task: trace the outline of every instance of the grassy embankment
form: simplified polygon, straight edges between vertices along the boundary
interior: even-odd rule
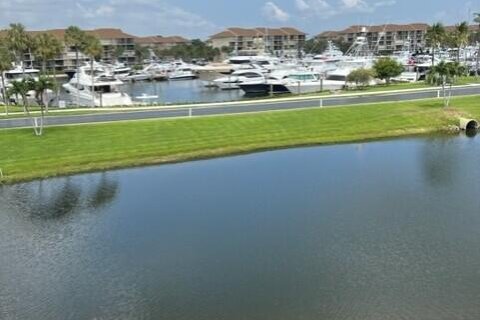
[[[4,174],[4,182],[13,182],[80,172],[149,164],[165,163],[294,146],[337,143],[394,137],[439,131],[456,122],[459,114],[480,118],[480,97],[474,96],[453,99],[451,108],[445,111],[440,100],[429,100],[395,103],[390,103],[323,109],[308,109],[293,111],[266,112],[253,114],[160,120],[151,120],[131,122],[46,128],[44,136],[35,138],[31,129],[0,130],[0,166]]]

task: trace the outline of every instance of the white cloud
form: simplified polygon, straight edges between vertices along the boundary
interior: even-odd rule
[[[314,16],[320,18],[327,18],[332,16],[337,13],[335,9],[325,0],[296,0],[295,4],[297,9],[305,16]]]
[[[341,9],[344,11],[373,11],[373,8],[367,4],[364,0],[341,0],[341,5],[342,3]]]
[[[26,25],[27,29],[33,29],[63,28],[72,25],[76,25],[86,29],[100,27],[110,27],[121,28],[126,32],[138,35],[173,34],[179,34],[187,36],[208,36],[219,29],[214,24],[201,16],[175,5],[173,0],[75,0],[71,1],[59,0],[0,0],[0,21],[3,21],[3,27],[11,22],[20,22]],[[55,15],[55,19],[52,19],[52,13],[59,12],[61,9],[61,14]]]
[[[379,1],[373,4],[374,7],[385,7],[392,6],[396,4],[396,0],[382,0],[384,1]]]
[[[296,0],[295,2],[297,9],[301,11],[305,11],[309,9],[310,9],[310,5],[304,0]]]
[[[288,21],[290,19],[290,15],[273,2],[270,1],[266,3],[265,4],[263,8],[263,16],[270,20],[282,22]]]

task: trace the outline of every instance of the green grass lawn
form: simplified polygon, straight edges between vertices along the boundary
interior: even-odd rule
[[[44,136],[35,137],[31,129],[0,130],[0,166],[3,170],[5,183],[80,172],[149,164],[164,163],[293,146],[348,142],[425,133],[438,131],[450,124],[456,123],[457,115],[462,114],[480,118],[480,96],[453,99],[451,108],[444,110],[440,100],[429,100],[333,108],[269,112],[252,114],[163,120],[154,120],[105,124],[57,127],[46,128]]]

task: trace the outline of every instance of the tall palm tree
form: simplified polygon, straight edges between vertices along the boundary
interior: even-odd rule
[[[10,51],[3,45],[1,45],[0,48],[0,73],[1,83],[2,95],[5,107],[5,112],[7,116],[8,114],[8,106],[9,102],[6,90],[4,75],[6,71],[10,70],[12,67],[12,55]]]
[[[476,64],[475,73],[477,77],[478,75],[478,70],[480,66],[480,44],[479,47],[477,50]],[[477,33],[480,33],[480,13],[474,13],[474,22],[478,24],[478,28]]]
[[[35,44],[35,49],[34,51],[35,57],[42,61],[42,71],[45,76],[46,74],[47,70],[47,62],[53,60],[63,52],[64,46],[62,42],[58,39],[52,35],[48,33],[41,33],[34,38]],[[54,65],[52,70],[55,83],[55,88],[59,88],[56,78],[56,69]],[[48,104],[46,107],[46,111],[48,114]],[[56,93],[58,98],[59,93],[57,89]]]
[[[94,107],[95,96],[94,85],[94,63],[95,59],[101,56],[103,52],[103,48],[99,39],[92,35],[85,35],[84,40],[83,53],[87,55],[90,60],[91,74],[91,81],[92,101]]]
[[[432,47],[432,68],[435,64],[435,49],[441,44],[444,39],[445,35],[445,29],[442,23],[438,22],[429,27],[426,35],[427,39]]]
[[[61,54],[63,50],[63,45],[60,40],[59,40],[51,34],[47,33],[41,33],[34,38],[35,44],[35,48],[34,53],[35,57],[42,61],[42,71],[44,75],[46,74],[47,64],[48,61],[52,60]]]
[[[456,45],[457,49],[457,62],[460,62],[460,50],[468,44],[470,32],[469,31],[469,26],[468,22],[465,21],[458,24],[455,26],[454,37],[454,41]]]
[[[6,38],[8,47],[13,53],[15,57],[16,62],[21,63],[22,67],[22,70],[25,70],[24,59],[25,61],[25,55],[29,49],[32,45],[30,37],[27,33],[24,26],[19,23],[12,23],[9,28],[7,32]]]
[[[65,44],[73,48],[75,52],[75,69],[78,76],[79,71],[79,54],[82,50],[85,42],[86,33],[77,26],[69,26],[65,32],[64,39]],[[78,77],[77,78],[77,88],[78,86]],[[77,104],[79,104],[78,102],[77,100]],[[77,97],[78,100],[78,94]]]

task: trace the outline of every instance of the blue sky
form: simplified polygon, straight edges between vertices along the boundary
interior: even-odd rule
[[[11,22],[22,22],[29,29],[62,28],[69,25],[78,25],[83,28],[105,27],[109,26],[122,28],[127,32],[139,35],[152,35],[156,34],[169,35],[177,34],[192,37],[204,38],[229,26],[242,26],[246,27],[259,26],[295,26],[313,35],[325,30],[343,28],[352,24],[427,22],[441,21],[450,24],[467,19],[472,12],[480,11],[480,0],[465,1],[443,0],[273,0],[269,1],[261,0],[0,0],[0,26],[4,27]]]

